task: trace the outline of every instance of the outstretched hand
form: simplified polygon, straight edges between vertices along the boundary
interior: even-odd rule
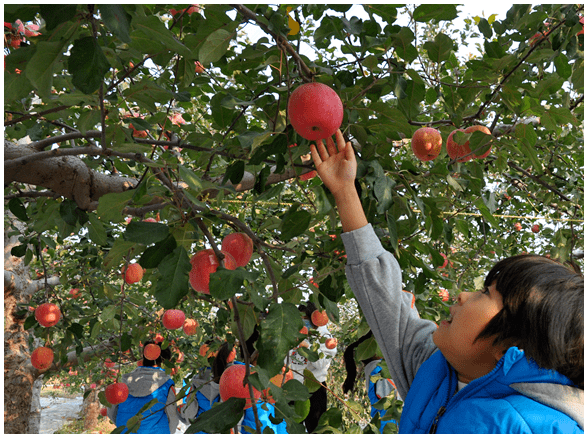
[[[326,138],[326,147],[323,140],[320,140],[310,146],[313,161],[320,177],[324,183],[334,196],[338,193],[343,191],[347,186],[354,186],[354,182],[356,175],[357,164],[354,152],[350,142],[346,143],[340,130],[335,133],[336,145],[332,137]]]

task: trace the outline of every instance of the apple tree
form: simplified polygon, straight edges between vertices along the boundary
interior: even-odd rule
[[[257,358],[249,383],[261,391],[282,368],[286,354],[301,341],[299,304],[309,299],[327,312],[339,341],[339,351],[369,331],[345,279],[341,230],[332,199],[308,159],[310,143],[291,128],[287,104],[291,92],[302,83],[319,82],[331,87],[343,101],[342,133],[352,142],[359,159],[357,186],[367,215],[387,249],[395,254],[403,270],[404,289],[415,294],[420,316],[437,322],[459,290],[473,290],[496,260],[526,251],[544,254],[579,268],[584,180],[584,12],[579,5],[513,5],[504,16],[466,17],[462,29],[451,24],[460,13],[455,5],[255,5],[5,5],[4,146],[5,266],[5,433],[28,432],[34,380],[74,371],[78,388],[94,384],[100,390],[134,367],[141,354],[140,344],[160,334],[174,356],[165,366],[178,384],[209,362],[198,351],[204,342],[214,351],[224,342],[243,342],[257,332],[254,346],[239,356],[248,365]],[[321,419],[322,431],[355,430],[367,404],[339,393],[342,371],[335,360],[329,385],[329,409]],[[307,377],[303,384],[292,381],[272,390],[278,420],[286,420],[289,432],[300,432],[314,381]],[[231,233],[245,233],[253,243],[251,262],[241,267],[223,267],[222,240]],[[412,153],[411,138],[423,126],[438,130],[443,144],[436,158],[423,162]],[[221,264],[210,277],[209,294],[194,290],[188,275],[205,273],[205,267],[193,269],[190,258],[208,248]],[[222,430],[239,420],[243,402],[230,400],[214,408],[215,419],[202,419],[192,428]],[[179,309],[198,324],[195,334],[164,328],[161,315],[168,309]],[[56,326],[45,328],[36,321],[32,311],[44,302],[57,303],[63,316]],[[51,367],[41,373],[30,364],[30,352],[39,345],[51,347],[55,357]],[[485,158],[451,159],[446,150],[449,135],[454,142]],[[143,270],[143,277],[132,284],[123,279],[123,270],[136,262]],[[372,339],[357,349],[362,360],[379,351]],[[488,128],[489,133],[466,131],[477,124]],[[311,348],[300,350],[311,360],[318,356]],[[394,400],[386,403],[399,416]]]

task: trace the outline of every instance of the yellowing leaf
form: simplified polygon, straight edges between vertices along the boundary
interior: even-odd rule
[[[299,33],[300,28],[300,24],[291,17],[289,13],[292,9],[292,7],[287,7],[288,22],[288,26],[290,29],[290,33],[289,31],[288,35],[295,35]]]

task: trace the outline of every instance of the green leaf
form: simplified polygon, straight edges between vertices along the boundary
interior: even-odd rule
[[[121,264],[128,253],[131,249],[135,249],[138,245],[133,242],[125,241],[119,236],[115,241],[113,246],[110,250],[106,256],[104,260],[104,269],[108,270],[115,265]]]
[[[77,5],[73,4],[40,4],[40,13],[46,24],[46,31],[52,31],[60,24],[74,18],[77,12]]]
[[[253,283],[259,276],[258,272],[247,271],[240,267],[234,270],[229,270],[225,268],[218,267],[216,271],[210,275],[209,287],[210,295],[219,300],[226,300],[234,296],[238,293],[242,292],[243,282],[246,280]]]
[[[146,79],[145,79],[140,82],[129,87],[123,93],[124,97],[137,103],[143,108],[154,113],[158,111],[158,105],[167,103],[173,97],[173,93],[168,90],[163,88],[157,84]]]
[[[100,246],[104,246],[108,244],[108,240],[106,230],[101,220],[93,213],[89,213],[88,216],[89,221],[87,225],[88,233],[89,237],[95,244]]]
[[[72,81],[73,85],[86,94],[90,94],[98,90],[103,81],[104,76],[111,67],[101,48],[93,37],[88,36],[76,40],[73,45],[68,61],[68,69],[72,76]]]
[[[533,164],[535,169],[539,172],[543,171],[543,166],[537,155],[537,153],[534,147],[537,142],[537,135],[534,128],[531,124],[517,124],[515,131],[515,135],[521,145],[521,151],[531,160]]]
[[[38,42],[36,52],[31,58],[29,64],[25,70],[26,76],[42,98],[51,98],[51,92],[53,84],[53,78],[61,61],[65,47],[68,45],[68,40],[62,40],[51,42],[44,41]]]
[[[134,194],[134,190],[129,190],[122,193],[109,193],[100,197],[98,203],[97,214],[100,219],[114,223],[124,221],[124,216],[122,211],[130,201]]]
[[[237,304],[237,307],[240,321],[243,327],[243,331],[244,335],[243,340],[247,340],[253,333],[255,329],[258,322],[258,315],[255,310],[253,305],[247,305]],[[241,339],[237,323],[233,320],[230,325],[233,334],[239,339]]]
[[[317,208],[317,215],[325,215],[329,213],[333,208],[324,190],[320,185],[316,187],[312,188],[315,197],[314,201]]]
[[[284,216],[280,228],[281,232],[280,236],[282,240],[287,241],[306,232],[310,224],[312,215],[307,210],[296,210],[297,206],[293,206]]]
[[[432,20],[441,21],[450,21],[455,19],[458,15],[456,5],[452,4],[423,4],[415,8],[413,15],[414,20],[421,22],[428,22]]]
[[[564,79],[568,79],[572,74],[572,69],[569,63],[568,59],[566,55],[562,53],[558,53],[558,55],[554,59],[554,64],[558,75]]]
[[[138,16],[136,15],[132,23],[135,30],[131,33],[131,45],[136,45],[141,50],[148,54],[157,54],[160,50],[160,46],[164,47],[170,52],[179,54],[187,58],[192,58],[192,54],[191,50],[175,38],[174,34],[167,28],[158,16],[151,15],[149,16]]]
[[[187,252],[184,248],[179,246],[174,250],[172,254],[166,256],[160,263],[158,267],[160,274],[160,279],[156,282],[154,290],[154,295],[160,305],[166,309],[174,308],[178,304],[182,298],[188,294],[188,275],[192,267],[189,261],[189,257]]]
[[[207,37],[204,45],[202,45],[199,51],[199,61],[204,65],[219,61],[223,55],[227,52],[231,40],[235,34],[224,29],[218,29]]]
[[[307,369],[304,369],[303,373],[304,379],[304,384],[310,393],[314,393],[316,391],[321,387],[322,387],[320,383],[315,377],[313,373]]]
[[[454,46],[452,39],[443,33],[439,33],[436,37],[434,41],[429,41],[424,44],[424,48],[428,51],[428,57],[433,61],[439,63],[447,60]]]
[[[570,79],[575,90],[578,89],[584,88],[584,59],[579,59],[574,63],[574,67],[572,69],[572,75]]]
[[[200,414],[196,419],[188,428],[185,434],[192,434],[200,431],[204,432],[215,433],[224,432],[237,425],[243,414],[244,408],[246,403],[246,399],[232,397],[225,401],[214,405],[208,410]]]
[[[19,220],[24,221],[28,221],[29,219],[25,206],[19,198],[12,198],[8,203],[8,207],[9,209]]]
[[[245,169],[245,162],[242,160],[237,160],[228,166],[225,172],[222,184],[224,184],[229,180],[233,185],[237,185],[242,179],[244,175]]]
[[[256,345],[259,353],[258,364],[263,368],[267,370],[269,376],[271,377],[279,373],[283,362],[289,351],[296,344],[298,331],[302,328],[303,324],[298,309],[295,305],[288,303],[279,304],[273,303],[269,306],[269,312],[267,316],[261,323],[260,337]]]
[[[374,338],[372,337],[359,344],[355,351],[355,360],[365,360],[374,356],[378,350],[378,345]]]
[[[107,28],[122,41],[129,44],[131,42],[130,33],[130,22],[132,17],[125,11],[121,5],[117,4],[102,4],[99,8],[101,13],[101,17]]]
[[[138,263],[144,268],[156,268],[165,257],[170,254],[176,249],[177,245],[176,239],[172,235],[168,235],[168,237],[163,240],[158,242],[144,251]]]
[[[492,37],[493,33],[492,34],[492,29],[487,19],[481,17],[478,26],[480,32],[484,35],[486,39],[490,39]]]
[[[124,233],[124,240],[147,245],[162,241],[168,237],[169,233],[169,229],[167,225],[159,223],[149,222],[136,222],[132,220],[128,225]]]

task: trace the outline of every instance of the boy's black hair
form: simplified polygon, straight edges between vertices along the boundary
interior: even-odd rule
[[[161,366],[164,359],[165,360],[169,360],[171,357],[171,351],[169,347],[165,349],[161,349],[161,353],[159,357],[155,361],[147,359],[143,355],[142,359],[142,363],[144,367]],[[161,347],[161,344],[151,340],[150,340],[143,343],[143,350],[149,344],[155,344]]]
[[[228,365],[227,361],[228,357],[232,350],[233,346],[227,342],[224,342],[220,347],[215,358],[213,362],[212,369],[213,381],[218,383],[223,373]]]
[[[354,358],[354,352],[357,347],[363,342],[368,339],[372,337],[372,331],[370,330],[369,332],[348,346],[347,347],[343,355],[347,375],[342,387],[343,392],[346,393],[353,390],[356,377],[357,369],[356,364]],[[363,364],[367,365],[367,364],[376,358],[368,358],[370,359],[362,360]]]
[[[525,351],[526,356],[532,359],[542,368],[555,370],[569,378],[580,387],[584,388],[584,277],[576,272],[553,260],[537,255],[518,255],[503,260],[497,263],[487,275],[484,285],[486,289],[493,284],[502,297],[503,309],[493,317],[476,339],[495,337],[493,345],[502,344],[517,347]]]
[[[311,316],[314,311],[318,310],[315,304],[309,301],[305,304],[307,305],[301,304],[298,307],[299,311],[303,313],[311,323],[313,327],[317,328],[312,321]]]

